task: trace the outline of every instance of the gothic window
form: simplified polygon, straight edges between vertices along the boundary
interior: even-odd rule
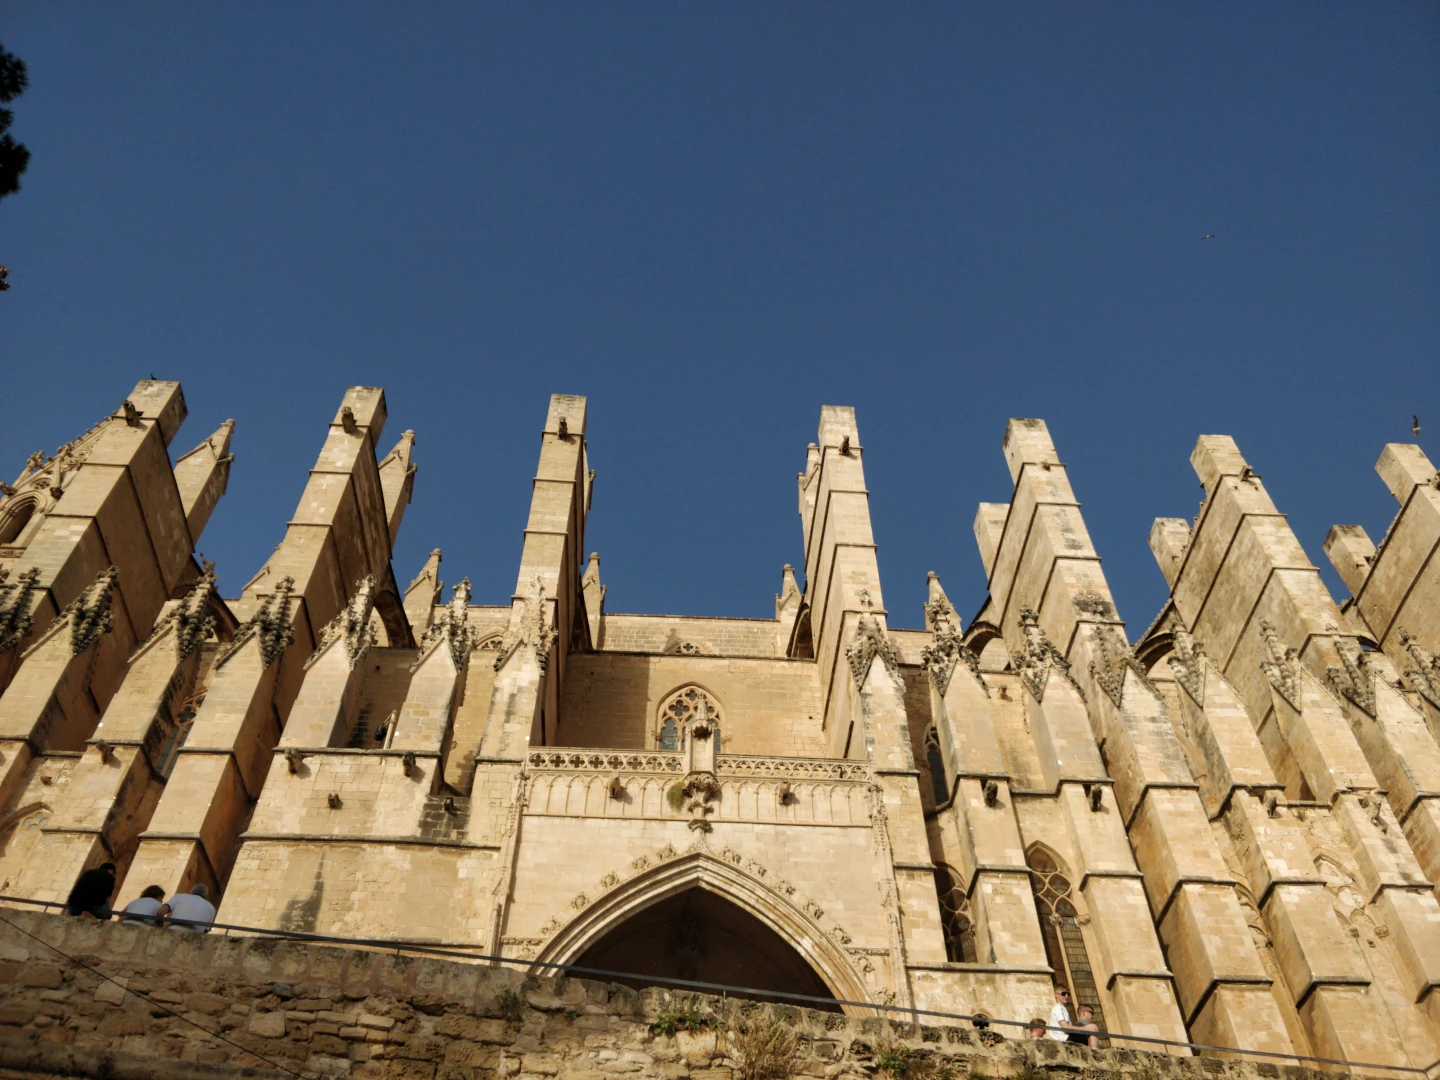
[[[714,751],[717,756],[721,753],[721,713],[714,699],[702,689],[692,685],[675,692],[660,709],[656,738],[659,749],[678,750],[682,745],[689,725],[703,713],[708,719],[713,731]]]
[[[969,900],[953,869],[944,864],[938,864],[934,874],[948,962],[977,963],[977,954],[974,927],[969,912]]]
[[[1087,1005],[1093,1010],[1095,1021],[1104,1032],[1106,1026],[1093,973],[1086,950],[1078,914],[1074,905],[1070,883],[1055,858],[1037,846],[1030,851],[1027,861],[1048,960],[1057,982],[1069,988],[1074,1006]]]
[[[932,726],[926,735],[926,753],[936,806],[940,806],[950,799],[949,781],[947,777],[943,758],[936,729]]]
[[[0,516],[0,544],[9,544],[18,538],[32,518],[36,505],[34,498],[29,498],[10,504]]]

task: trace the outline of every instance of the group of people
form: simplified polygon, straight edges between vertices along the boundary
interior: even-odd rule
[[[176,893],[167,903],[164,889],[157,885],[149,886],[119,913],[121,923],[163,926],[172,929],[203,933],[209,932],[216,917],[216,908],[208,900],[208,888],[203,884],[195,884],[186,892]],[[116,865],[108,862],[81,873],[67,899],[66,912],[73,916],[87,916],[107,921],[116,914],[109,903],[116,886]]]
[[[1081,1003],[1077,1008],[1077,1014],[1073,1022],[1070,1011],[1070,990],[1059,985],[1055,989],[1055,1003],[1051,1010],[1048,1022],[1037,1018],[1030,1021],[1027,1030],[1027,1037],[1031,1039],[1050,1039],[1055,1041],[1077,1043],[1098,1049],[1100,1045],[1100,1027],[1095,1021],[1092,1007]]]

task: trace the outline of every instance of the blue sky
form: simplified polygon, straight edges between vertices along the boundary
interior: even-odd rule
[[[228,416],[237,419],[232,483],[201,544],[233,594],[278,542],[345,385],[383,384],[392,410],[386,443],[413,427],[421,472],[395,557],[401,583],[440,545],[447,581],[470,575],[480,602],[505,602],[512,590],[547,394],[586,393],[597,488],[586,546],[601,551],[611,610],[769,617],[782,563],[802,561],[794,482],[823,402],[856,405],[891,625],[920,626],[926,570],[937,570],[967,620],[985,595],[971,527],[977,502],[1009,498],[1000,440],[1010,415],[1048,419],[1132,636],[1156,614],[1166,590],[1145,541],[1154,516],[1192,516],[1201,494],[1187,457],[1198,433],[1232,433],[1333,586],[1320,543],[1331,522],[1363,522],[1378,541],[1395,507],[1372,467],[1385,441],[1407,441],[1414,411],[1433,459],[1440,422],[1440,7],[1430,3],[958,4],[37,4],[0,5],[0,40],[29,63],[32,89],[15,103],[15,133],[35,155],[20,193],[0,202],[0,253],[14,287],[0,297],[1,473],[17,473],[30,450],[55,447],[113,408],[138,377],[180,378],[192,413],[173,450],[188,450]]]

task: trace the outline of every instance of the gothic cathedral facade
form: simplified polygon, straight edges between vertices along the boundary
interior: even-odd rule
[[[117,862],[122,904],[153,883],[170,891],[207,883],[227,924],[376,939],[815,996],[851,1012],[878,1003],[1021,1020],[1046,1015],[1058,982],[1114,1033],[1425,1068],[1440,1057],[1440,481],[1416,445],[1386,445],[1376,468],[1400,507],[1378,548],[1358,526],[1335,526],[1323,546],[1351,593],[1338,604],[1231,437],[1200,436],[1191,458],[1206,495],[1195,520],[1157,519],[1149,541],[1171,595],[1148,629],[1132,635],[1115,606],[1068,475],[1042,420],[1010,420],[1002,447],[1013,486],[1009,501],[980,504],[974,528],[989,595],[966,623],[934,576],[900,590],[925,611],[923,629],[894,628],[878,572],[855,412],[824,406],[796,489],[804,546],[803,587],[786,565],[772,620],[610,613],[597,559],[583,544],[592,491],[584,397],[554,395],[548,406],[514,594],[505,604],[478,604],[466,579],[444,587],[438,550],[412,578],[396,578],[390,554],[414,485],[413,433],[387,444],[383,391],[359,386],[346,391],[278,546],[235,597],[223,598],[194,548],[229,479],[232,424],[172,458],[186,403],[177,382],[142,381],[111,416],[51,456],[35,454],[0,500],[0,894],[62,900],[84,868]]]

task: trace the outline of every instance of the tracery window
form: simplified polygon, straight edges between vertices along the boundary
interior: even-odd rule
[[[926,741],[926,753],[936,806],[940,806],[948,801],[950,797],[949,781],[946,774],[944,761],[936,728],[932,726],[927,732]]]
[[[714,699],[699,687],[691,685],[676,692],[662,707],[660,711],[656,737],[658,747],[663,750],[680,750],[689,725],[703,713],[713,728],[714,751],[717,756],[721,753],[721,713]]]
[[[969,899],[953,869],[946,864],[938,864],[934,874],[948,962],[977,963],[976,938],[973,923],[970,917]]]
[[[1069,987],[1073,1006],[1087,1005],[1093,1010],[1095,1021],[1102,1031],[1107,1029],[1093,973],[1086,950],[1078,914],[1074,905],[1070,882],[1053,856],[1037,846],[1030,851],[1027,860],[1048,961],[1054,971],[1056,981]]]

